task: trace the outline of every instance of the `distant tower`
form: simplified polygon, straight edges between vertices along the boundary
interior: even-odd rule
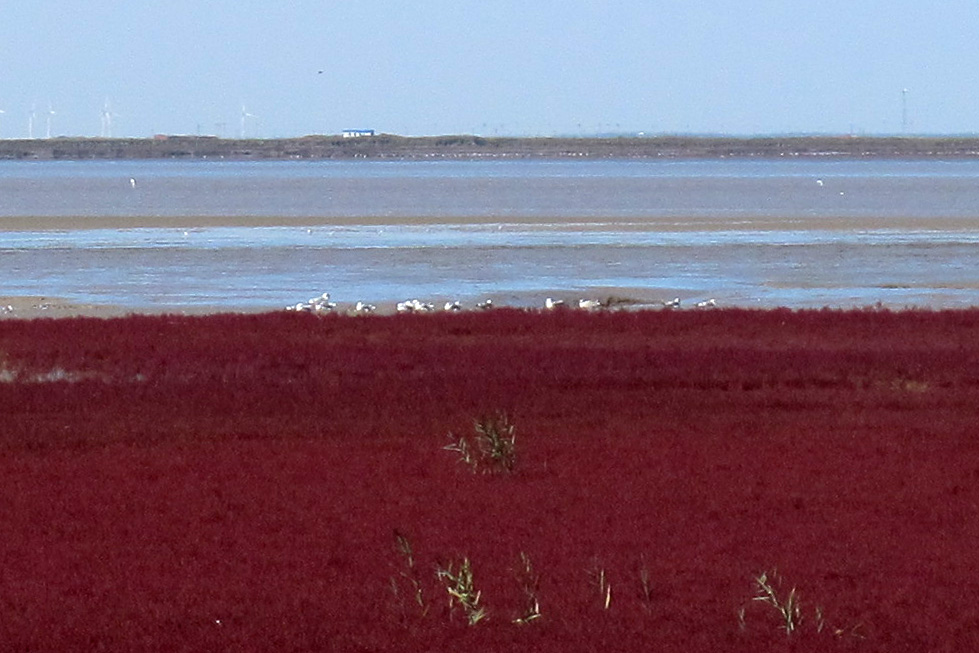
[[[34,128],[36,117],[36,106],[32,105],[31,109],[28,115],[28,139],[34,139]]]

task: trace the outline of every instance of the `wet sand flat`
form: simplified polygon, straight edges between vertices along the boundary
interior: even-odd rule
[[[168,281],[181,278],[178,269],[206,275],[219,270],[228,277],[228,291],[259,287],[279,273],[297,278],[275,300],[267,297],[235,303],[201,294],[184,282],[138,291],[153,301],[81,301],[64,298],[57,287],[39,287],[24,298],[8,290],[0,301],[0,318],[65,317],[79,315],[111,317],[133,313],[205,313],[274,311],[324,291],[332,292],[341,312],[351,309],[358,299],[378,305],[378,312],[393,313],[395,302],[414,298],[440,305],[458,298],[470,305],[489,297],[499,306],[542,307],[547,296],[573,304],[580,298],[621,300],[620,306],[657,308],[676,297],[689,304],[712,298],[727,306],[771,307],[778,304],[799,307],[884,305],[898,309],[909,305],[948,308],[977,304],[979,280],[966,260],[972,250],[966,240],[979,230],[979,218],[855,217],[776,218],[761,216],[739,219],[698,216],[640,218],[508,217],[503,221],[462,216],[440,218],[367,216],[342,218],[210,217],[112,217],[0,218],[0,230],[72,233],[84,230],[174,229],[177,236],[196,229],[235,227],[294,227],[313,234],[312,247],[264,246],[244,241],[242,247],[210,249],[191,246],[81,250],[69,254],[93,269],[131,271],[102,278],[80,276],[85,296],[111,297],[119,290],[114,286],[151,265],[167,271]],[[494,223],[517,234],[554,234],[561,243],[564,234],[612,234],[612,242],[572,238],[572,242],[510,248],[485,239],[476,245],[438,246],[438,235],[429,247],[401,246],[345,250],[327,236],[329,227],[431,227],[436,234],[443,227],[484,229]],[[25,265],[58,266],[73,274],[61,251],[54,250],[35,253]],[[465,276],[493,285],[492,291],[459,295],[452,284]],[[360,279],[341,282],[342,275],[316,275],[317,270],[344,270]],[[893,234],[897,241],[867,240],[865,234]],[[170,297],[152,296],[167,291]],[[905,242],[909,234],[919,240]]]
[[[185,229],[215,227],[288,227],[416,225],[481,225],[494,224],[537,225],[556,230],[567,229],[579,230],[602,229],[673,232],[694,231],[804,231],[820,230],[837,231],[862,230],[979,231],[979,215],[955,217],[891,216],[750,216],[726,217],[695,215],[629,217],[615,216],[485,216],[481,215],[429,216],[391,216],[377,215],[343,216],[204,216],[0,216],[0,231],[72,231],[76,230],[162,228]]]

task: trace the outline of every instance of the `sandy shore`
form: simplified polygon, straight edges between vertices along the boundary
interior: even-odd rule
[[[179,315],[203,315],[221,313],[259,313],[291,310],[284,306],[256,306],[232,309],[222,306],[192,305],[140,307],[74,302],[64,298],[41,296],[0,296],[0,320],[7,319],[63,318],[76,317],[114,318],[133,314],[148,315],[174,314]],[[542,293],[519,292],[490,294],[478,300],[472,299],[462,302],[463,310],[479,310],[476,304],[489,299],[494,307],[510,307],[527,309],[544,308],[544,300],[549,297],[569,307],[576,307],[580,298],[599,300],[610,310],[660,309],[664,307],[664,302],[676,296],[669,289],[649,288],[596,288],[586,297],[579,293],[564,290]],[[376,302],[374,313],[381,316],[397,313],[397,301]],[[432,304],[437,311],[443,311],[446,303],[454,300],[448,297],[417,297],[421,301]],[[355,302],[338,302],[332,312],[340,314],[357,314]],[[305,300],[296,301],[301,305]]]
[[[282,307],[253,307],[231,311],[228,307],[194,305],[139,307],[132,307],[120,305],[76,302],[63,298],[44,296],[0,296],[0,319],[20,319],[86,317],[109,318],[120,317],[133,314],[154,315],[170,314],[183,315],[202,315],[233,312],[240,313],[254,313],[269,312],[282,309]]]
[[[205,314],[223,312],[219,307],[187,307],[137,308],[116,305],[83,303],[75,302],[62,298],[43,296],[0,296],[0,319],[61,318],[83,316],[111,318],[135,313],[150,314],[174,313],[181,314]]]

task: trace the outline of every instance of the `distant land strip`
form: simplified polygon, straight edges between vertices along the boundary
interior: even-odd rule
[[[661,136],[601,138],[520,138],[459,135],[413,137],[380,134],[353,138],[324,135],[271,139],[228,139],[209,136],[165,135],[148,138],[96,138],[64,137],[45,139],[0,139],[0,160],[224,159],[239,160],[368,159],[428,159],[537,158],[541,159],[590,158],[760,158],[797,157],[872,158],[979,158],[979,137],[864,137],[860,136],[716,137]]]

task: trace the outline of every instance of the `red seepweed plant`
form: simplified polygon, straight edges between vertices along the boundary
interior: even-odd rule
[[[0,495],[2,502],[0,641],[9,650],[446,650],[458,644],[492,650],[821,651],[970,650],[979,618],[975,605],[979,441],[975,429],[979,399],[979,311],[671,311],[640,313],[498,312],[366,319],[298,314],[141,317],[0,322]],[[520,438],[512,473],[460,474],[437,439],[489,406],[519,417]],[[450,587],[487,614],[473,628],[458,597],[446,615]],[[792,571],[791,585],[774,582],[772,562]],[[761,595],[759,568],[775,595]],[[601,574],[587,576],[595,555]],[[531,572],[518,553],[533,554]],[[735,613],[745,606],[743,632]]]

